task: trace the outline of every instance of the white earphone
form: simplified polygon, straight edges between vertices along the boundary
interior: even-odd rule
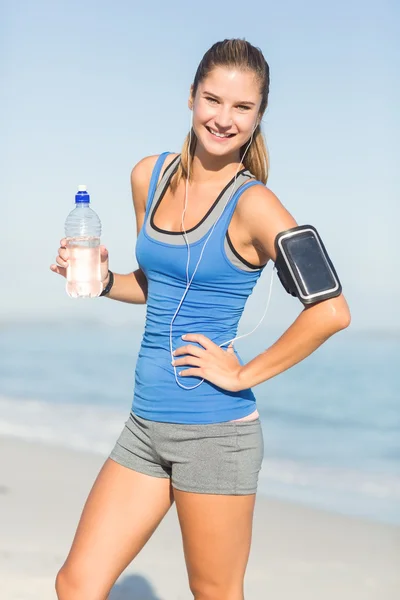
[[[206,246],[214,230],[217,223],[224,212],[227,205],[231,199],[235,191],[235,186],[238,173],[241,165],[239,164],[235,174],[231,192],[222,210],[213,225],[202,247],[199,258],[192,275],[189,281],[190,245],[184,225],[184,216],[187,208],[188,192],[188,184],[190,172],[190,150],[192,138],[193,118],[193,113],[191,109],[189,139],[187,155],[187,159],[188,169],[185,187],[185,202],[184,209],[182,213],[181,222],[184,237],[187,247],[186,283],[188,283],[172,319],[170,325],[170,346],[171,360],[174,361],[172,342],[172,326],[192,282],[201,260]],[[267,304],[261,319],[254,329],[248,333],[231,339],[219,345],[220,347],[252,334],[259,326],[263,320],[269,307],[272,289],[273,275],[272,271]],[[176,366],[173,365],[176,383],[183,389],[194,389],[203,383],[204,379],[193,386],[185,386],[177,378]],[[250,140],[242,157],[242,162],[253,140],[253,135],[259,124],[258,117],[251,134]]]

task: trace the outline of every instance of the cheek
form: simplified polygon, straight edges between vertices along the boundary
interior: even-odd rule
[[[194,122],[200,125],[205,124],[209,121],[213,119],[215,115],[215,111],[212,107],[204,106],[203,107],[196,109],[195,114],[194,112],[193,118]]]
[[[253,114],[239,114],[237,117],[236,122],[238,126],[241,130],[243,133],[247,133],[251,134],[251,132],[254,127],[256,120],[256,116]]]

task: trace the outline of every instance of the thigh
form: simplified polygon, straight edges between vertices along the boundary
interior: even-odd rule
[[[172,484],[174,488],[182,491],[207,494],[240,495],[250,495],[256,493],[259,473],[262,466],[264,449],[263,436],[260,419],[250,421],[228,422],[204,425],[187,425],[176,426],[173,439],[170,445],[171,451],[166,456],[172,464]]]
[[[172,504],[173,496],[169,478],[153,477],[133,470],[121,465],[109,458],[105,463],[96,480],[86,502],[69,555],[60,573],[62,580],[67,581],[67,589],[79,590],[79,598],[106,598],[109,591],[118,577],[146,543]]]
[[[243,581],[250,550],[255,494],[234,496],[193,493],[173,490],[182,533],[184,550],[191,589],[196,599],[216,600],[222,598],[226,600],[243,600]]]

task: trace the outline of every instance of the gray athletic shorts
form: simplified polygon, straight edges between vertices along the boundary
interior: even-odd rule
[[[263,437],[260,420],[206,424],[180,424],[159,422],[147,420],[131,413],[129,418],[109,457],[125,467],[151,476],[171,479],[172,487],[183,491],[210,494],[239,495],[254,494],[257,489],[258,475],[262,464],[263,454]]]

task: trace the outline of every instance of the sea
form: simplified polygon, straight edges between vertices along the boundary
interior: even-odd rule
[[[400,526],[400,334],[351,331],[351,327],[330,339],[307,359],[278,376],[254,388],[263,428],[265,449],[264,462],[259,481],[259,493],[274,498]],[[24,322],[0,325],[0,435],[96,453],[107,457],[127,418],[132,404],[135,365],[144,327],[137,323],[111,324],[96,322]],[[237,341],[235,345],[244,361],[248,361],[267,348],[280,334],[268,333]]]

